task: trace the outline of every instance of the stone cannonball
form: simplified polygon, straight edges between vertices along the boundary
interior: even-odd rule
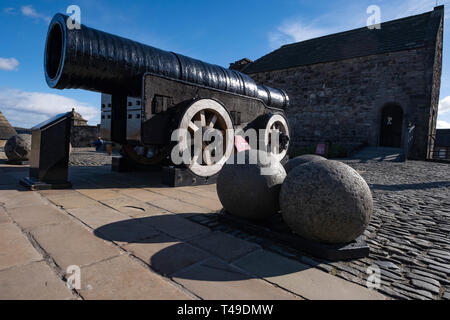
[[[284,166],[285,169],[288,174],[292,169],[293,169],[298,166],[306,163],[327,160],[327,159],[321,156],[312,154],[306,154],[294,158],[289,160]]]
[[[282,186],[280,193],[280,205],[283,219],[293,232],[307,239],[325,243],[349,243],[361,235],[369,224],[373,208],[373,201],[370,189],[365,181],[354,169],[343,163],[336,161],[312,162],[296,167],[289,173]]]
[[[4,147],[4,151],[9,161],[24,161],[28,160],[31,150],[31,135],[27,134],[20,134],[11,137],[7,142]]]
[[[250,150],[241,152],[235,155],[233,164],[225,164],[218,176],[217,183],[217,192],[220,200],[225,210],[230,214],[241,218],[253,220],[260,220],[265,219],[278,212],[279,212],[279,193],[283,182],[286,176],[285,170],[278,160],[266,152],[255,150]]]

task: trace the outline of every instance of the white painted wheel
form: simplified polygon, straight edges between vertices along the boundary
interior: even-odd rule
[[[279,162],[286,156],[288,150],[289,144],[289,139],[287,140],[286,145],[283,145],[282,141],[275,139],[275,143],[273,145],[272,135],[278,136],[280,138],[284,137],[290,138],[289,126],[286,119],[283,115],[279,114],[273,114],[268,120],[266,124],[264,137],[262,141],[267,151],[271,153]]]
[[[209,99],[201,99],[192,103],[185,111],[180,121],[178,139],[182,151],[190,147],[191,153],[191,159],[188,168],[195,174],[202,177],[207,177],[212,176],[219,172],[233,152],[234,144],[234,130],[232,121],[228,112],[222,104],[215,100]],[[217,136],[220,140],[213,139],[213,142],[222,141],[217,147],[211,148],[215,145],[207,141],[203,141],[203,137],[213,135]],[[201,133],[200,146],[198,138]]]

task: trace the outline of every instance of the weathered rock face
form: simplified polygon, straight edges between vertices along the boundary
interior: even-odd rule
[[[4,150],[7,157],[9,161],[24,161],[28,160],[31,149],[31,135],[27,134],[20,134],[14,136],[9,139],[5,145]]]
[[[311,162],[323,161],[328,159],[318,155],[309,154],[305,154],[294,158],[289,160],[284,166],[285,169],[287,174],[291,171],[296,167],[303,164]]]
[[[346,243],[350,242],[362,234],[369,223],[373,208],[373,202],[371,192],[365,180],[352,168],[340,162],[334,161],[318,161],[298,166],[289,173],[282,186],[280,194],[280,205],[283,219],[293,232],[307,239],[328,243]]]
[[[352,149],[362,145],[378,146],[380,142],[381,116],[383,107],[390,103],[398,104],[403,109],[403,131],[407,127],[409,122],[415,125],[414,139],[410,155],[417,159],[425,159],[433,143],[430,135],[435,132],[439,95],[440,79],[442,64],[442,25],[435,43],[422,48],[316,64],[274,71],[249,74],[256,82],[285,90],[292,101],[286,111],[291,130],[291,147],[308,146],[327,141]],[[402,133],[402,143],[406,135]]]
[[[237,154],[234,159],[234,164],[225,164],[218,177],[217,184],[217,192],[220,200],[224,208],[229,213],[238,217],[247,219],[258,220],[267,218],[279,211],[279,194],[281,186],[286,176],[283,166],[275,159],[265,152],[254,150],[249,150]],[[239,164],[238,159],[245,159],[245,164]]]

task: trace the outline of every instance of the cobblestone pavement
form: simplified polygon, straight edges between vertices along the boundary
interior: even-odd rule
[[[111,165],[111,159],[112,157],[103,152],[96,152],[94,148],[73,148],[69,160],[69,166],[96,166]],[[117,156],[117,153],[112,154]]]
[[[372,264],[376,264],[382,269],[382,292],[398,298],[430,298],[437,299],[441,298],[450,299],[450,164],[446,164],[416,161],[409,161],[405,163],[381,162],[360,163],[356,161],[348,161],[347,164],[360,171],[372,190],[374,201],[374,212],[371,223],[365,233],[371,252],[369,258],[349,263],[340,263],[337,267],[345,278],[352,279],[362,279],[357,274]]]
[[[342,161],[359,171],[371,188],[374,201],[374,210],[371,222],[364,235],[370,249],[369,257],[348,262],[331,262],[307,256],[293,249],[277,245],[269,240],[256,237],[219,223],[216,216],[210,216],[209,219],[199,218],[200,222],[221,231],[230,233],[236,236],[254,241],[264,247],[287,256],[295,257],[300,261],[353,282],[365,285],[368,278],[367,268],[374,265],[379,267],[381,272],[381,287],[379,291],[391,297],[399,299],[450,299],[450,164],[445,164],[417,161],[410,161],[406,163],[386,162],[367,162],[363,163],[353,160]]]

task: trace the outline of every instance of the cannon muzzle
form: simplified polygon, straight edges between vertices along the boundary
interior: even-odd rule
[[[81,25],[80,29],[71,29],[67,27],[68,16],[61,14],[56,14],[50,23],[47,36],[44,61],[46,83],[52,88],[61,89],[76,88],[105,93],[122,93],[131,96],[141,96],[142,78],[145,73],[150,72],[156,75],[188,82],[194,84],[260,99],[268,106],[279,108],[285,108],[289,103],[289,98],[284,91],[261,85],[257,85],[253,79],[246,75],[237,71],[210,64],[175,53],[162,50],[127,39]]]

